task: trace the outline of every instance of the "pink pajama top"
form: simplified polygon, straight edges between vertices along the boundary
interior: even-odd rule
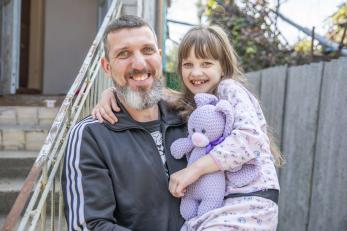
[[[260,106],[257,99],[240,83],[231,79],[222,80],[218,87],[218,95],[219,99],[224,99],[230,102],[234,110],[234,119],[233,130],[230,136],[226,137],[224,141],[212,149],[209,153],[221,170],[231,170],[242,165],[252,159],[257,158],[261,171],[260,176],[248,185],[238,188],[232,186],[230,182],[226,182],[227,184],[226,195],[233,193],[248,193],[261,190],[270,189],[279,189],[279,184],[270,148],[269,139],[267,135],[267,124]]]

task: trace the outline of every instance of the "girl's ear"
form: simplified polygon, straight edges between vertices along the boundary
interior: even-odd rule
[[[194,98],[195,102],[198,108],[199,107],[205,105],[216,105],[217,101],[218,103],[218,98],[214,95],[206,93],[199,93],[194,96]]]
[[[224,114],[225,116],[226,121],[224,131],[223,136],[226,137],[230,135],[233,129],[234,123],[234,116],[232,108],[232,105],[226,100],[220,100],[216,105],[216,111]]]

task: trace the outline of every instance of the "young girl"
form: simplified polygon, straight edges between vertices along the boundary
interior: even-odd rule
[[[262,111],[256,98],[244,87],[245,81],[244,75],[238,65],[236,55],[225,32],[219,26],[199,26],[188,31],[180,44],[178,52],[178,73],[182,81],[183,93],[173,105],[186,120],[195,107],[193,96],[202,92],[215,94],[219,99],[227,99],[233,107],[235,120],[232,133],[221,143],[217,145],[205,156],[190,166],[170,176],[169,189],[172,195],[176,197],[184,196],[186,187],[193,183],[203,175],[218,171],[231,171],[252,159],[256,159],[260,166],[261,171],[259,177],[247,185],[238,187],[227,181],[224,203],[222,207],[211,211],[187,221],[181,230],[276,230],[278,217],[278,201],[279,185],[274,163],[280,163],[281,159],[280,152],[270,141],[267,131],[267,125]],[[101,102],[93,111],[94,118],[98,117],[102,121],[101,114],[111,123],[117,122],[111,110],[110,105],[116,111],[118,110],[113,94],[108,89],[105,93]]]

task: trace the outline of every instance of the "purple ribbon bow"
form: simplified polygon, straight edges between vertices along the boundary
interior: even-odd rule
[[[206,147],[205,150],[205,154],[208,154],[214,147],[215,146],[219,144],[224,141],[225,138],[226,137],[223,136],[219,137],[219,138],[215,140],[210,142]]]

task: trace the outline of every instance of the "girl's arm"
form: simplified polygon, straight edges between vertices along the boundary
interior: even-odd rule
[[[93,119],[97,119],[100,123],[102,123],[106,120],[112,124],[116,123],[118,120],[116,116],[113,112],[114,111],[118,112],[121,110],[120,109],[117,104],[114,93],[114,87],[113,89],[112,87],[107,89],[102,92],[100,101],[97,104],[93,109],[91,114],[92,114]],[[181,93],[171,89],[164,88],[162,93],[162,98],[167,101],[170,102],[177,100],[177,98],[181,96]]]
[[[193,183],[197,180],[202,176],[209,173],[215,172],[220,170],[219,167],[210,155],[205,155],[191,165],[177,172],[176,172],[170,176],[169,186],[169,190],[172,195],[176,197],[183,197],[186,190],[186,187]]]
[[[103,121],[105,120],[113,124],[118,121],[118,120],[113,111],[119,112],[121,110],[120,109],[117,104],[116,101],[114,94],[113,88],[108,88],[102,92],[100,101],[97,104],[93,109],[91,114],[92,114],[93,119],[96,119],[101,123],[105,122]]]
[[[219,87],[220,98],[228,100],[231,104],[234,111],[234,123],[232,129],[231,135],[227,136],[223,142],[216,146],[209,153],[221,170],[227,170],[232,171],[238,168],[247,162],[259,156],[263,152],[269,152],[269,141],[266,132],[266,123],[259,105],[256,101],[255,97],[250,94],[246,89],[237,82],[231,79],[222,81]]]

